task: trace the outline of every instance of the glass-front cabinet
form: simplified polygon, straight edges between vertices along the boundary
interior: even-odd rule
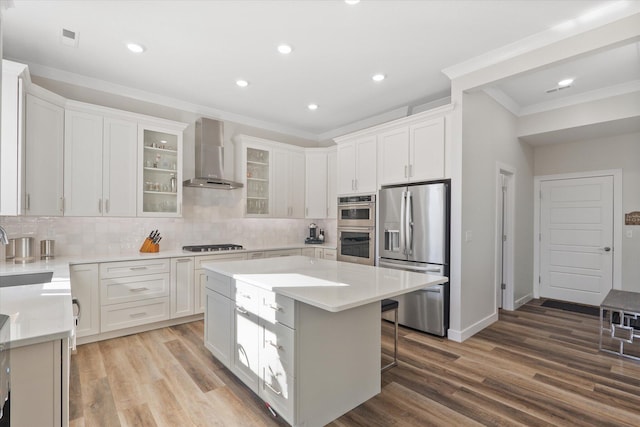
[[[138,183],[139,190],[138,205],[138,215],[159,217],[166,216],[173,217],[182,215],[182,148],[183,138],[182,129],[176,129],[148,126],[140,124],[138,130],[138,135],[140,148],[139,159],[140,168]]]
[[[246,147],[246,215],[269,215],[270,211],[269,201],[270,191],[270,153],[268,150],[249,147]]]

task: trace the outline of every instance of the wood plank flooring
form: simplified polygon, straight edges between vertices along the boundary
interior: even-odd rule
[[[534,300],[515,312],[501,312],[499,321],[462,344],[400,328],[399,365],[382,374],[382,393],[333,422],[329,426],[476,426],[480,425],[527,426],[640,426],[640,362],[598,352],[598,318],[539,306],[542,300]],[[72,358],[71,373],[71,426],[279,426],[287,424],[271,416],[263,403],[214,358],[203,346],[203,321],[176,326],[81,346]],[[383,321],[384,364],[393,348],[392,325]]]

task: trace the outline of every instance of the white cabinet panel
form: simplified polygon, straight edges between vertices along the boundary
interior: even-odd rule
[[[206,292],[205,331],[205,347],[221,362],[227,367],[231,367],[232,353],[231,349],[233,345],[232,337],[233,325],[234,302],[230,299],[208,288]]]
[[[100,326],[99,273],[98,264],[70,265],[71,294],[73,298],[78,300],[78,321],[76,329],[76,333],[77,337],[83,337],[100,333]]]
[[[338,145],[337,152],[338,178],[338,194],[353,194],[374,193],[377,189],[377,171],[376,173],[377,146],[376,137],[372,136],[353,141],[343,143]]]
[[[136,216],[137,147],[137,123],[133,121],[120,120],[104,117],[103,151],[103,185],[102,192],[104,216]]]
[[[65,114],[64,170],[64,193],[65,201],[64,212],[66,216],[102,216],[102,151],[103,129],[103,116],[72,110],[67,110]]]
[[[64,172],[63,168],[64,128],[64,109],[51,103],[28,94],[26,98],[25,162],[25,214],[35,216],[61,216],[63,212],[63,178]]]
[[[144,300],[151,298],[170,296],[169,274],[151,274],[149,275],[135,276],[101,280],[100,300],[102,306],[121,303]]]
[[[378,172],[381,184],[389,184],[406,182],[409,176],[409,131],[407,127],[404,127],[383,133],[378,136],[378,146],[379,154],[378,158],[380,159]]]
[[[305,158],[304,153],[295,152],[283,150],[275,150],[272,152],[273,160],[273,185],[272,212],[274,217],[291,218],[303,218],[305,201],[304,197],[305,181]]]
[[[410,141],[409,149],[411,169],[410,172],[410,180],[414,182],[432,179],[440,179],[445,177],[445,118],[441,117],[436,119],[413,125],[409,129]]]
[[[328,182],[327,153],[323,151],[306,152],[306,164],[305,197],[306,201],[305,218],[325,218],[327,215],[327,208],[328,196],[327,198]]]
[[[151,299],[126,303],[109,305],[101,307],[101,332],[106,332],[160,321],[169,319],[169,297]]]
[[[334,148],[328,152],[327,159],[327,218],[336,219],[337,215],[337,193],[338,195],[337,186],[338,181],[337,170],[337,150]]]
[[[260,372],[259,371],[260,329],[258,316],[241,307],[236,304],[234,315],[234,355],[233,359],[232,372],[242,380],[253,392],[258,393]]]
[[[194,292],[195,288],[194,277],[194,257],[183,257],[181,258],[173,258],[171,262],[170,287],[171,306],[170,317],[175,318],[194,314],[194,309],[195,299]]]

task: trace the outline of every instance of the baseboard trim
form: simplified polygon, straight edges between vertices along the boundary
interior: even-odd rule
[[[481,320],[466,328],[460,331],[458,330],[449,329],[447,337],[451,340],[457,342],[462,342],[474,335],[483,329],[489,326],[497,321],[499,317],[497,312],[495,312]]]
[[[533,295],[532,294],[528,294],[516,300],[514,306],[514,310],[516,310],[533,299]]]

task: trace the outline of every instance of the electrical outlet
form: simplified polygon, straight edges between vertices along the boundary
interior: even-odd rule
[[[626,237],[628,238],[632,238],[633,236],[633,230],[631,229],[627,229],[626,232]]]

